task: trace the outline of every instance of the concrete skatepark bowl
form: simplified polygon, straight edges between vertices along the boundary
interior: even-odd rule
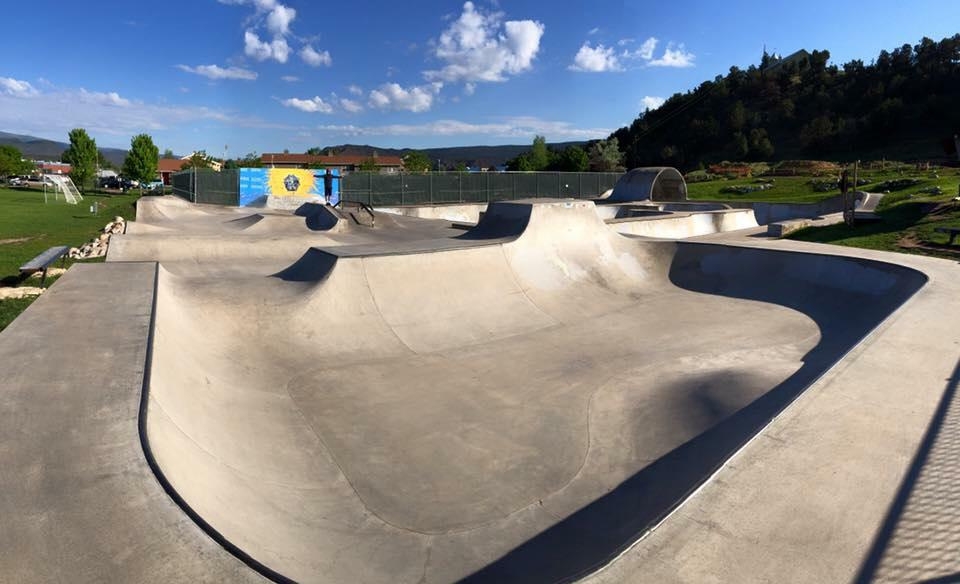
[[[63,289],[96,267],[112,274],[134,269],[150,288],[149,327],[137,421],[146,461],[187,522],[164,509],[161,521],[138,517],[166,535],[143,551],[177,544],[159,557],[193,555],[165,579],[311,582],[560,582],[584,578],[625,554],[724,467],[727,461],[928,282],[923,271],[874,259],[699,242],[659,241],[623,235],[605,225],[590,200],[493,202],[477,226],[465,232],[444,221],[380,215],[372,228],[322,205],[306,205],[295,213],[195,206],[169,197],[140,199],[137,221],[112,241],[107,263],[64,276]],[[195,543],[189,520],[246,565]],[[164,503],[141,494],[147,511]]]

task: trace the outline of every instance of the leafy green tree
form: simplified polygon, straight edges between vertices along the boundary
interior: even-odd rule
[[[465,162],[461,161],[460,161],[456,163],[455,170],[457,172],[467,172],[468,168]]]
[[[591,170],[602,172],[616,171],[622,169],[624,155],[619,149],[619,142],[617,137],[612,137],[607,140],[602,140],[598,141],[591,146],[589,153],[590,164]]]
[[[530,154],[529,152],[525,152],[510,160],[507,164],[508,171],[519,171],[526,172],[535,170],[531,160]]]
[[[94,176],[98,156],[98,152],[95,140],[88,135],[84,128],[75,128],[69,132],[69,146],[62,156],[63,160],[71,165],[71,171],[69,175],[84,194],[86,185]]]
[[[529,157],[533,170],[539,171],[544,170],[550,165],[550,152],[547,147],[545,137],[541,135],[535,135]]]
[[[5,145],[0,145],[0,177],[14,175],[27,174],[33,165],[28,161],[24,161],[20,150],[13,146]]]
[[[421,151],[411,151],[403,156],[403,164],[405,171],[413,173],[426,172],[430,170],[431,166],[431,161],[427,155]]]
[[[774,155],[774,148],[765,129],[761,128],[755,128],[750,131],[749,144],[749,148],[750,156],[755,160],[768,160]]]
[[[373,172],[377,171],[377,165],[376,161],[372,156],[363,160],[359,165],[358,169],[363,172]]]
[[[305,154],[310,155],[317,156],[324,155],[324,148],[318,147],[320,146],[316,146],[310,148],[306,150]]]
[[[130,179],[136,180],[142,183],[154,180],[157,174],[159,151],[149,134],[138,134],[131,139],[131,147],[124,161],[122,171],[123,175]]]
[[[115,165],[108,159],[105,156],[102,151],[98,149],[97,154],[97,164],[98,168],[103,169],[115,169]]]
[[[590,162],[588,154],[581,147],[573,145],[566,148],[557,155],[555,161],[551,167],[556,170],[566,172],[584,172],[588,170]]]
[[[161,157],[163,159],[173,159],[177,158],[176,156],[171,149],[167,148],[166,148],[163,153]]]
[[[206,153],[204,149],[193,153],[189,158],[185,160],[181,166],[181,170],[187,170],[192,168],[201,169],[211,168],[211,158]]]

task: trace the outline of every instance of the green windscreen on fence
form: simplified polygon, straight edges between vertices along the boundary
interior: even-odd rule
[[[343,200],[361,202],[373,206],[422,205],[449,203],[484,203],[492,201],[531,198],[595,198],[614,186],[622,174],[618,173],[535,172],[490,172],[472,173],[462,172],[400,173],[388,174],[357,172],[348,174],[342,178],[340,188]],[[225,205],[239,205],[239,169],[232,169],[216,172],[209,169],[191,169],[173,175],[171,179],[174,194],[192,202]]]

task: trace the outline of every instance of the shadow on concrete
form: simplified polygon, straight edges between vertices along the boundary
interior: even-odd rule
[[[931,584],[960,582],[960,400],[956,394],[960,382],[960,360],[958,362],[935,413],[894,500],[855,581],[862,584],[873,583],[913,582]]]
[[[677,287],[693,291],[778,304],[800,311],[814,320],[821,330],[821,341],[803,357],[803,365],[792,376],[729,417],[645,467],[606,494],[461,581],[470,583],[569,582],[592,573],[621,554],[680,505],[737,451],[858,342],[923,285],[927,277],[911,269],[869,260],[690,243],[678,245],[669,278]]]

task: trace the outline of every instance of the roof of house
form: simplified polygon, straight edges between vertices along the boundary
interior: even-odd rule
[[[184,161],[180,159],[174,159],[162,158],[158,160],[158,172],[175,172],[180,171]]]
[[[377,166],[402,166],[402,159],[397,156],[379,156],[343,155],[319,155],[276,153],[263,153],[260,160],[265,164],[296,164],[300,165],[315,164],[325,164],[335,166],[358,166],[367,161],[372,159]]]

